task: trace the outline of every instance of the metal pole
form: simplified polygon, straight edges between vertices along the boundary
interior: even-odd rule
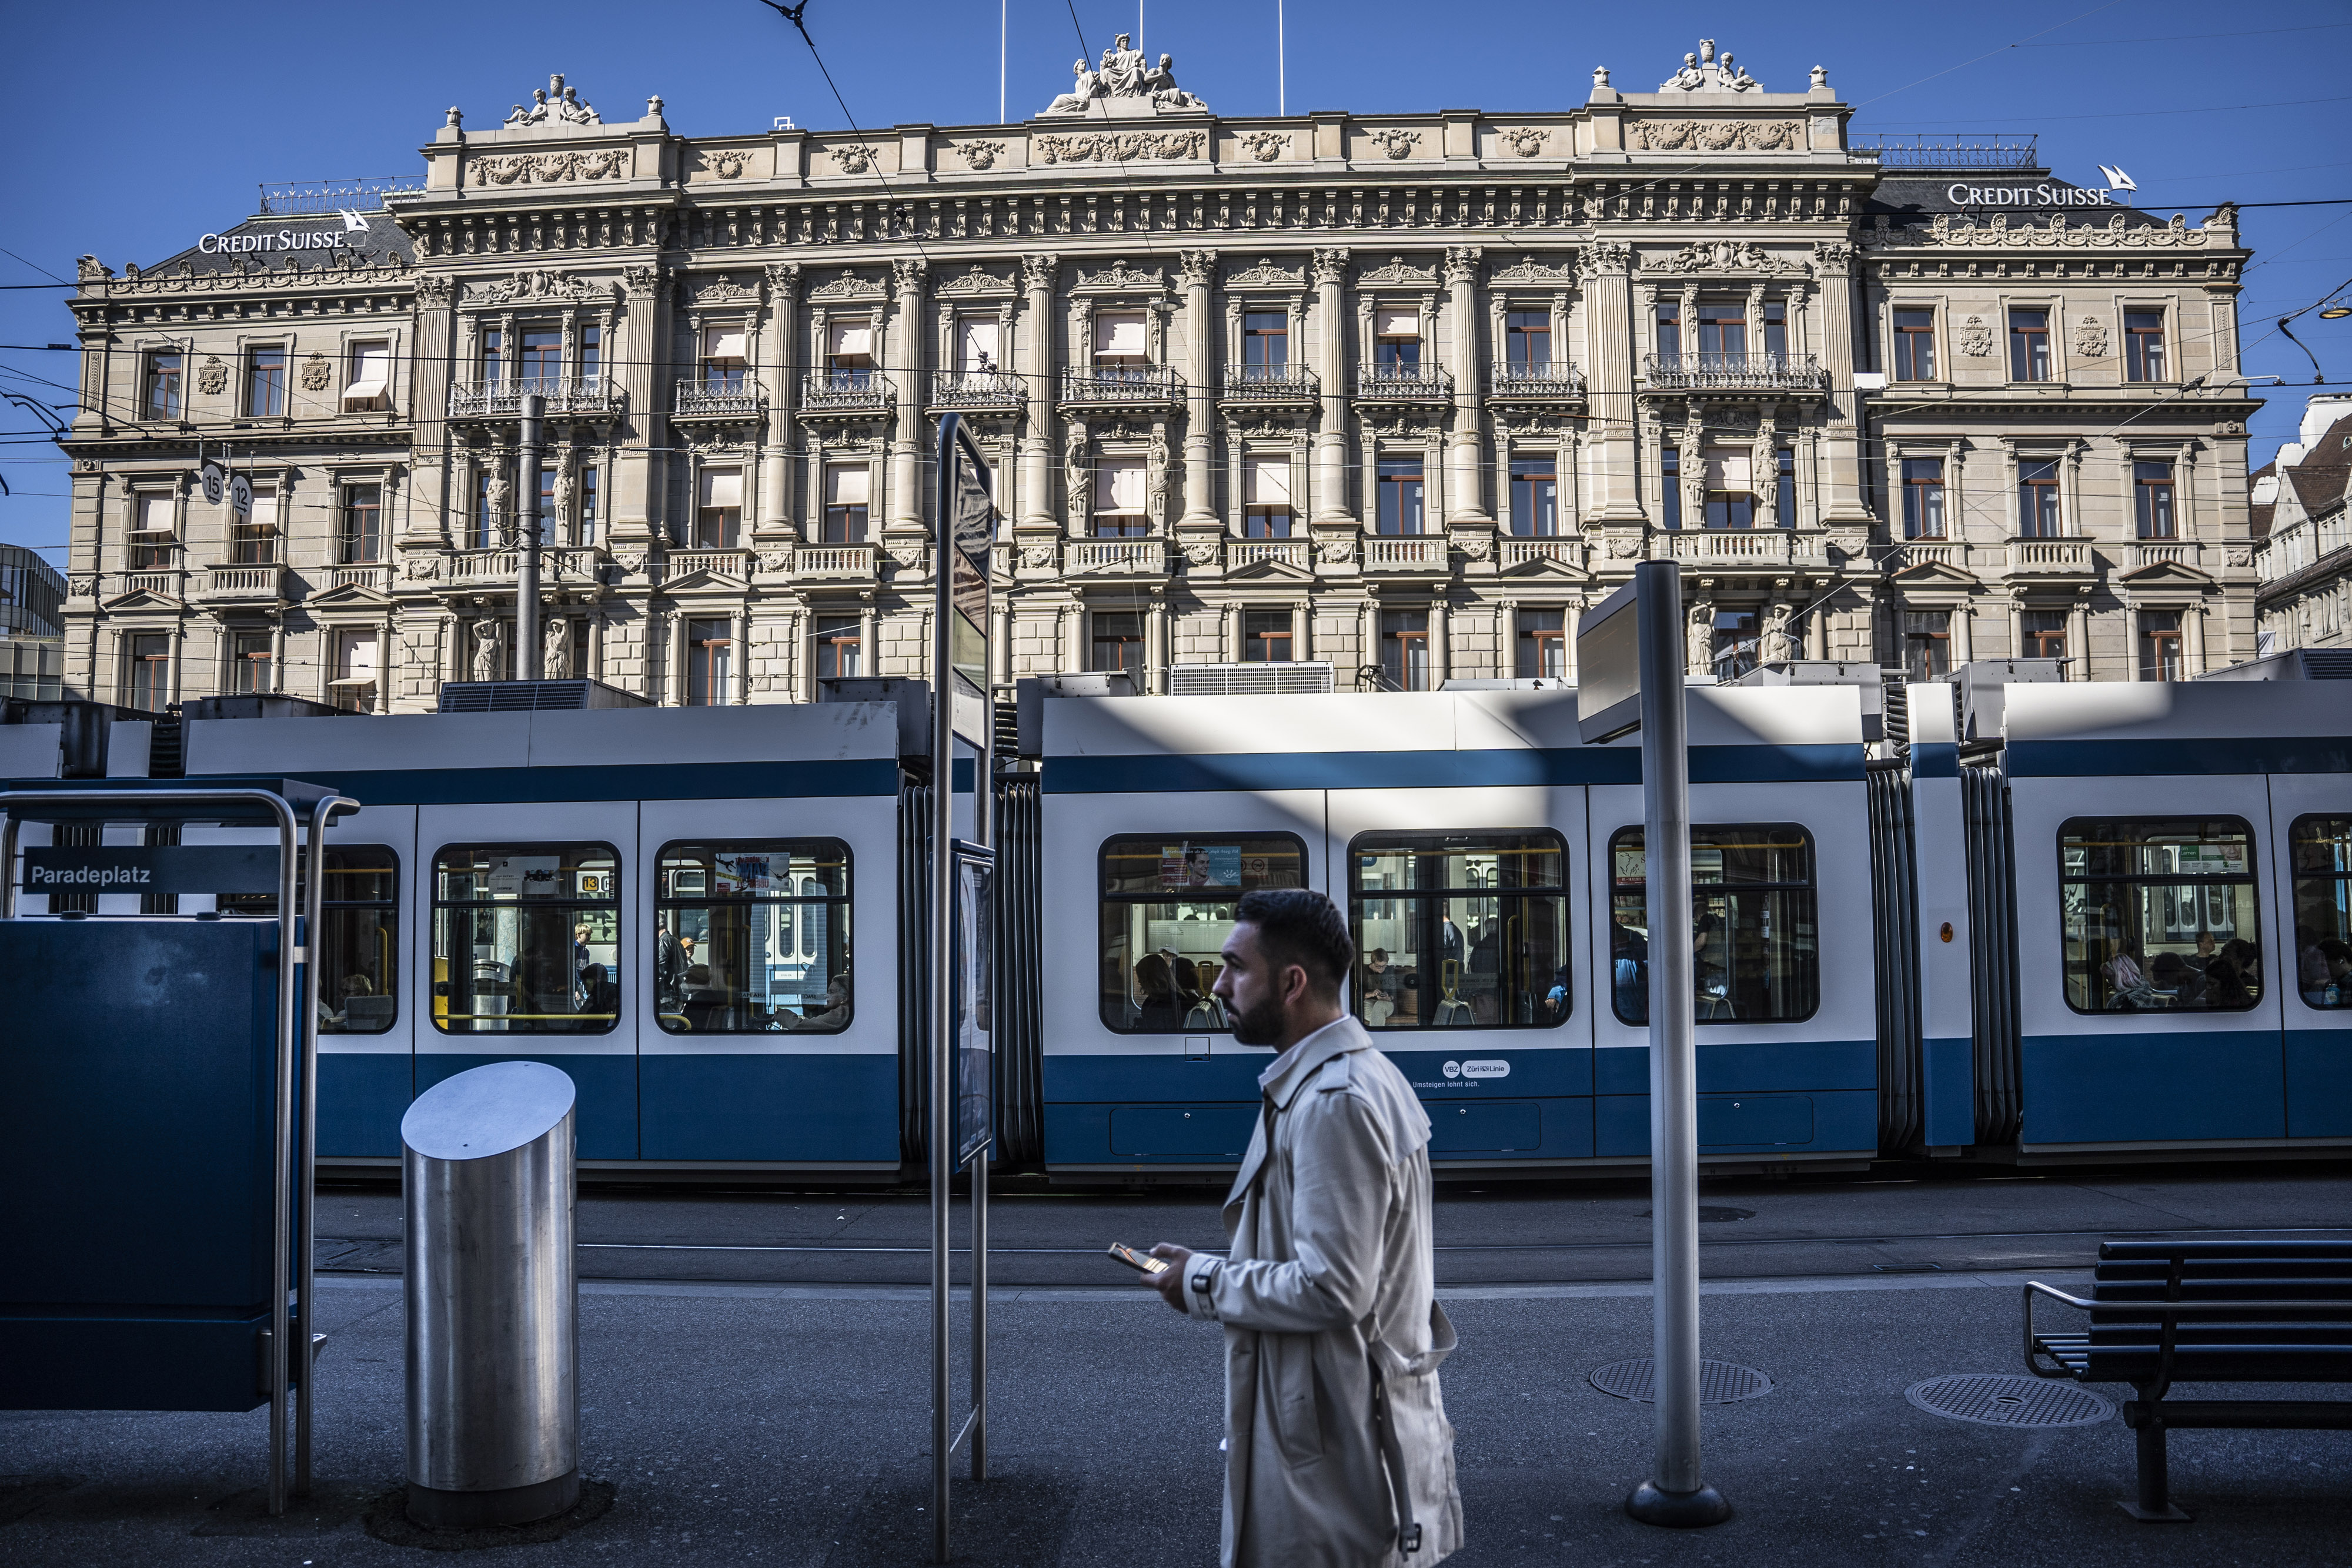
[[[934,1563],[950,1562],[950,1180],[954,1162],[951,1070],[952,896],[955,866],[952,853],[953,702],[951,565],[948,552],[959,547],[949,534],[954,514],[952,488],[957,416],[949,414],[939,434],[932,557],[934,578],[932,628],[932,784],[929,879],[930,897],[929,1096],[929,1137],[932,1230],[931,1370]]]
[[[310,1496],[315,1404],[313,1371],[324,1336],[317,1328],[315,1270],[316,1127],[318,1051],[317,1030],[325,831],[336,809],[359,804],[341,796],[328,796],[314,804],[309,827],[309,878],[303,902],[304,984],[299,1019],[300,1099],[298,1113],[299,1160],[297,1197],[300,1214],[295,1296],[299,1368],[295,1412],[295,1496]]]
[[[537,681],[544,678],[543,651],[540,634],[540,489],[544,396],[535,392],[522,397],[519,486],[521,527],[518,553],[516,632],[518,645],[515,669],[518,679]]]
[[[269,796],[278,826],[280,851],[278,906],[280,945],[278,967],[278,1017],[277,1041],[277,1081],[273,1110],[273,1232],[269,1373],[270,1412],[269,1420],[270,1459],[267,1510],[272,1517],[284,1513],[288,1489],[286,1442],[291,1362],[289,1352],[294,1146],[293,1143],[298,989],[296,967],[302,959],[295,904],[297,886],[296,820],[283,798]]]
[[[1693,906],[1683,624],[1679,568],[1675,562],[1644,562],[1635,567],[1644,800],[1644,881],[1650,975],[1650,1098],[1653,1212],[1655,1455],[1652,1477],[1627,1500],[1627,1511],[1643,1522],[1681,1527],[1712,1524],[1730,1517],[1725,1500],[1700,1479],[1700,1438]]]

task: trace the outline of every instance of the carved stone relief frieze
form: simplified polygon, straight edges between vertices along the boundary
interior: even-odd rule
[[[2108,345],[2107,329],[2104,319],[2087,315],[2078,319],[2073,341],[2074,353],[2085,358],[2098,358],[2106,355]]]
[[[1367,269],[1359,273],[1357,279],[1359,285],[1433,285],[1439,280],[1436,267],[1418,267],[1408,264],[1402,256],[1392,256],[1389,262],[1379,267]]]
[[[605,288],[584,279],[550,269],[520,269],[506,279],[471,283],[466,287],[465,304],[473,306],[562,301],[586,303],[608,298]]]
[[[617,148],[600,151],[574,151],[481,157],[470,164],[475,186],[508,186],[519,183],[553,183],[626,178],[630,150]]]
[[[206,396],[217,396],[225,390],[227,380],[227,367],[217,356],[208,356],[197,372],[196,382],[199,392]]]
[[[305,391],[315,392],[326,391],[331,381],[333,372],[332,364],[322,355],[315,351],[304,361],[299,373],[299,383]]]
[[[880,150],[871,145],[851,143],[835,145],[827,149],[838,173],[847,175],[858,175],[876,172]]]
[[[992,273],[983,265],[974,262],[967,272],[942,279],[932,291],[935,296],[945,298],[990,297],[1011,297],[1015,290],[1009,281]]]
[[[955,150],[961,156],[968,169],[978,172],[991,170],[1006,151],[1005,144],[997,141],[979,140],[956,143]]]
[[[1549,133],[1544,127],[1496,128],[1497,142],[1518,157],[1530,158],[1537,156],[1543,151]]]
[[[1225,281],[1228,287],[1302,287],[1307,280],[1304,267],[1285,267],[1277,265],[1270,258],[1262,258],[1253,266],[1228,274]]]
[[[1643,271],[1667,275],[1709,272],[1762,273],[1769,276],[1803,275],[1808,269],[1802,262],[1775,256],[1755,243],[1714,238],[1686,245],[1672,255],[1655,257],[1643,265]]]
[[[1268,131],[1258,131],[1241,134],[1236,139],[1239,145],[1256,162],[1270,162],[1280,159],[1290,146],[1291,138],[1288,133]]]
[[[1668,120],[1645,118],[1633,120],[1627,130],[1628,141],[1638,151],[1802,151],[1805,127],[1801,120]]]
[[[1496,285],[1566,283],[1576,280],[1577,270],[1573,261],[1552,264],[1540,262],[1531,257],[1523,257],[1511,265],[1494,268],[1489,274],[1489,282]]]
[[[1208,131],[1195,130],[1180,131],[1136,131],[1075,136],[1042,135],[1032,139],[1032,148],[1037,162],[1045,164],[1089,162],[1122,162],[1139,160],[1188,160],[1199,157],[1207,139]]]
[[[887,291],[878,281],[859,277],[854,269],[845,268],[837,278],[809,289],[808,298],[812,302],[851,301],[877,301],[886,298]]]
[[[712,306],[734,303],[757,303],[761,292],[757,283],[740,283],[728,277],[722,277],[701,284],[691,294],[692,302],[698,306]]]
[[[1972,357],[1983,358],[1990,354],[1994,340],[1993,330],[1981,315],[1971,314],[1966,318],[1957,335],[1958,344],[1963,353]]]
[[[2126,214],[2114,213],[2103,225],[2089,221],[2071,226],[2063,213],[2053,212],[2046,225],[1996,213],[1980,225],[1961,214],[1937,213],[1925,225],[1868,232],[1864,238],[1870,248],[1971,246],[2018,248],[2147,248],[2193,247],[2229,242],[2225,235],[2205,228],[2189,229],[2184,216],[2177,214],[2165,225],[2128,226]]]
[[[1401,161],[1411,157],[1423,139],[1421,132],[1401,128],[1366,130],[1362,133],[1367,140],[1379,147],[1390,160]]]
[[[704,154],[704,165],[720,179],[727,180],[738,179],[745,172],[751,156],[748,150],[737,149],[717,149]]]
[[[1164,274],[1159,269],[1145,271],[1129,267],[1125,258],[1118,258],[1108,267],[1088,272],[1082,270],[1077,274],[1076,287],[1082,288],[1128,289],[1144,288],[1158,289],[1165,287]]]

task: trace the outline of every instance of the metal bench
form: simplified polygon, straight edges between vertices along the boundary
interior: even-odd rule
[[[2137,1499],[2120,1505],[2140,1521],[2187,1521],[2168,1497],[2165,1433],[2171,1428],[2352,1429],[2352,1400],[2177,1400],[2167,1397],[2175,1383],[2352,1383],[2352,1240],[2200,1241],[2111,1241],[2102,1245],[2091,1295],[2081,1299],[2035,1281],[2024,1288],[2024,1342],[2028,1368],[2040,1377],[2133,1385],[2139,1397],[2124,1405],[2124,1422],[2137,1434]],[[2089,1312],[2084,1333],[2036,1332],[2032,1309],[2036,1294]]]

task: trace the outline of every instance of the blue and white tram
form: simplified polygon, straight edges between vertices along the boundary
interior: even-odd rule
[[[1092,960],[1048,967],[1042,1002],[1043,1162],[1059,1174],[1178,1172],[1230,1164],[1247,1143],[1266,1050],[1235,1045],[1210,990],[1234,903],[1252,887],[1321,888],[1347,911],[1360,951],[1349,1002],[1430,1105],[1439,1159],[1477,1166],[1622,1166],[1647,1156],[1646,963],[1638,743],[1579,744],[1571,691],[1495,690],[1406,695],[1140,699],[1065,697],[1044,705],[1041,946]],[[1717,1161],[1858,1162],[1880,1148],[1876,977],[1861,701],[1853,686],[1693,690],[1691,717],[1702,1146]]]
[[[2029,1161],[2305,1152],[2352,1146],[2352,688],[2326,682],[2011,685],[1972,718],[1973,744],[1960,747],[1958,791],[1935,783],[1916,719],[1913,759],[1922,853],[1946,853],[1957,831],[1969,873],[1972,1114],[1965,1141],[1948,1093],[1931,1095],[1929,1140]],[[1948,917],[1948,894],[1922,891],[1922,945],[1931,998],[1948,970],[1928,932]],[[1950,1009],[1931,1009],[1928,1083],[1948,1092]]]

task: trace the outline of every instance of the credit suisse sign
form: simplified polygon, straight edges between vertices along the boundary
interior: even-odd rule
[[[2064,207],[2113,206],[2115,192],[2105,189],[2087,189],[2045,183],[2008,186],[1954,183],[1948,188],[1947,198],[1955,206],[2018,207]]]
[[[230,254],[248,252],[320,250],[344,248],[348,235],[343,229],[300,230],[282,229],[278,230],[232,234],[206,234],[200,237],[198,247],[201,254]]]

